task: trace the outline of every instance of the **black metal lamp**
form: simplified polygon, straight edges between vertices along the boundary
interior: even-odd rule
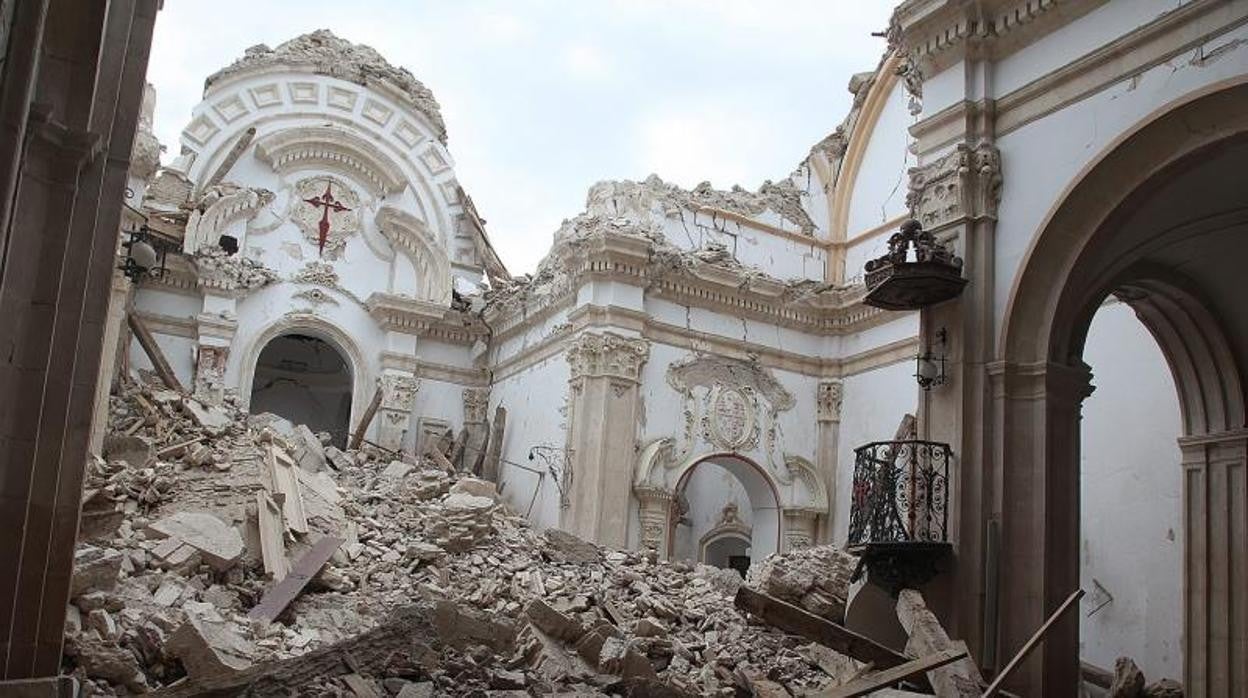
[[[923,353],[916,356],[916,371],[914,375],[920,387],[925,391],[937,386],[945,384],[947,380],[945,348],[947,337],[946,329],[942,327],[936,334],[939,344],[940,354],[935,354],[930,345]]]
[[[132,231],[125,231],[130,238],[121,244],[127,253],[120,267],[126,277],[136,282],[145,277],[158,277],[164,274],[166,257],[169,247],[167,243],[156,236],[145,223],[139,229]]]
[[[219,247],[228,255],[233,255],[237,253],[239,249],[239,243],[237,238],[231,235],[224,234],[219,237]]]

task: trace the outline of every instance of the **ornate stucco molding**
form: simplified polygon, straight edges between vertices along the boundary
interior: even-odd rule
[[[843,382],[839,380],[828,380],[819,382],[816,395],[817,415],[817,422],[839,422],[841,418],[841,410],[843,398]]]
[[[450,262],[448,253],[432,234],[426,223],[407,212],[391,206],[382,206],[377,213],[375,222],[382,235],[394,246],[410,259],[416,272],[417,288],[411,289],[412,294],[419,299],[448,306],[451,302],[452,284]],[[404,293],[408,289],[398,289]]]
[[[570,381],[577,381],[585,378],[608,377],[639,384],[641,367],[649,357],[649,343],[643,339],[629,338],[612,333],[599,334],[585,332],[572,339],[566,353],[566,359],[570,368]]]
[[[785,529],[785,542],[788,550],[794,550],[809,547],[815,544],[816,536],[817,517],[823,512],[814,509],[804,508],[783,509]]]
[[[200,198],[187,220],[183,242],[183,251],[192,255],[204,248],[216,248],[222,235],[234,222],[251,218],[274,200],[274,194],[266,189],[246,187],[227,183],[211,186]]]
[[[382,393],[381,408],[406,412],[410,412],[414,404],[415,396],[419,388],[419,379],[409,375],[387,373],[382,375],[379,380],[379,388]]]
[[[353,131],[338,126],[301,126],[281,129],[258,139],[255,146],[256,157],[280,174],[288,174],[317,166],[356,178],[376,196],[389,196],[406,188],[407,179],[398,163],[378,147]]]
[[[276,281],[278,277],[277,273],[267,267],[261,262],[244,257],[238,254],[231,255],[216,247],[203,247],[192,259],[198,287],[206,292],[237,298]]]
[[[1001,195],[1002,177],[1000,153],[995,145],[985,142],[973,147],[966,144],[957,144],[952,152],[928,164],[910,169],[909,193],[906,201],[913,215],[927,231],[936,231],[946,226],[969,219],[996,218]]]

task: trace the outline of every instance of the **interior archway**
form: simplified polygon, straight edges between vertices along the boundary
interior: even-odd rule
[[[268,342],[261,351],[257,360],[250,395],[250,411],[254,414],[269,412],[285,418],[296,424],[304,424],[315,433],[328,432],[334,445],[345,449],[348,434],[352,403],[352,378],[350,364],[334,346],[325,340],[307,334],[287,333],[276,337]]]
[[[995,468],[1000,484],[1002,544],[999,656],[1010,656],[1080,582],[1080,408],[1094,384],[1083,354],[1093,316],[1110,293],[1129,303],[1159,345],[1173,376],[1182,413],[1182,503],[1184,527],[1184,680],[1191,695],[1231,695],[1242,683],[1235,667],[1248,666],[1248,607],[1232,598],[1248,584],[1248,491],[1245,487],[1245,457],[1248,450],[1242,371],[1248,360],[1248,316],[1235,312],[1242,299],[1242,262],[1248,258],[1248,201],[1243,197],[1242,174],[1248,161],[1248,86],[1239,84],[1196,98],[1159,116],[1116,145],[1074,186],[1050,218],[1029,254],[1011,298],[1003,328],[1002,360],[992,370],[997,387],[994,407],[998,446]],[[1070,616],[1054,627],[1013,685],[1039,695],[1071,695],[1078,681],[1078,622]]]
[[[668,558],[701,559],[703,543],[710,541],[716,528],[723,530],[735,523],[741,534],[748,529],[749,538],[748,555],[751,562],[760,560],[767,555],[780,550],[781,520],[778,494],[771,482],[758,466],[745,458],[734,455],[714,455],[700,460],[683,472],[676,486],[668,537]],[[746,554],[738,548],[736,555]]]

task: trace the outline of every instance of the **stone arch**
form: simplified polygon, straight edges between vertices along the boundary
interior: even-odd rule
[[[1217,193],[1167,212],[1157,224],[1139,218],[1190,180],[1198,181],[1227,156],[1248,150],[1248,85],[1241,79],[1192,95],[1159,111],[1112,144],[1070,185],[1046,219],[1024,259],[1005,310],[996,361],[988,370],[995,385],[993,410],[994,466],[1002,509],[1000,628],[996,656],[1009,656],[1079,582],[1079,515],[1080,403],[1092,391],[1091,373],[1082,360],[1083,342],[1097,305],[1111,292],[1128,302],[1156,339],[1173,373],[1183,411],[1183,513],[1185,524],[1185,685],[1193,695],[1231,695],[1237,667],[1248,665],[1248,608],[1231,600],[1232,590],[1248,585],[1248,535],[1232,513],[1248,510],[1244,479],[1248,434],[1244,421],[1243,363],[1248,354],[1242,322],[1227,311],[1226,285],[1209,272],[1197,279],[1176,270],[1179,266],[1219,271],[1217,245],[1235,245],[1248,222],[1248,208]],[[1078,622],[1069,617],[1054,628],[1014,685],[1049,695],[1068,695],[1078,680]],[[1174,261],[1175,249],[1189,250],[1184,260]]]
[[[690,477],[698,466],[704,463],[710,463],[729,472],[745,489],[752,510],[751,543],[753,555],[759,558],[769,553],[783,551],[783,521],[782,510],[783,504],[779,483],[765,469],[749,458],[733,453],[714,453],[688,459],[672,473],[674,483],[672,490],[675,497],[679,497],[685,489]],[[669,517],[668,523],[666,556],[671,557],[674,549],[675,539],[674,535],[675,517]]]
[[[337,347],[321,338],[295,331],[278,335],[263,347],[257,359],[249,402],[250,408],[254,413],[273,413],[295,424],[304,424],[314,433],[326,432],[335,446],[345,449],[349,437],[352,400],[352,376],[346,358]]]
[[[862,167],[867,148],[880,117],[893,91],[897,87],[900,80],[898,69],[901,65],[902,56],[897,52],[891,52],[877,69],[875,80],[869,88],[856,121],[851,128],[839,172],[835,173],[833,193],[829,201],[830,238],[832,242],[844,242],[848,233],[848,217],[855,182]]]
[[[355,341],[345,332],[334,324],[309,313],[291,313],[270,324],[250,341],[244,350],[237,387],[243,409],[249,411],[256,368],[262,350],[276,337],[292,334],[303,334],[320,339],[331,345],[346,359],[351,375],[351,405],[349,425],[353,429],[358,422],[371,397],[368,365]]]

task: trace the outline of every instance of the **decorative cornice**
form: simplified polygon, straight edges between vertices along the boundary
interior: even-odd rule
[[[489,385],[489,373],[484,369],[463,367],[433,362],[398,352],[385,351],[381,352],[381,368],[385,369],[410,372],[421,379],[454,384],[462,386],[484,387]]]
[[[608,377],[639,383],[641,367],[649,357],[649,343],[643,339],[625,337],[609,332],[600,334],[584,332],[574,338],[567,348],[566,357],[570,370],[570,381],[574,382],[585,378]]]
[[[968,55],[979,57],[999,58],[1016,51],[1107,2],[1107,0],[981,0],[974,2],[959,0],[909,0],[896,7],[889,29],[890,43],[900,48],[926,76],[934,75]]]
[[[399,165],[378,147],[351,130],[331,125],[290,127],[281,129],[258,139],[255,146],[256,157],[269,165],[278,173],[285,174],[312,166],[318,166],[356,177],[377,196],[387,196],[401,191],[407,184],[406,177]]]
[[[384,330],[441,340],[449,343],[470,345],[488,336],[488,331],[476,317],[463,312],[449,310],[440,306],[402,296],[374,292],[365,303],[370,315]]]

